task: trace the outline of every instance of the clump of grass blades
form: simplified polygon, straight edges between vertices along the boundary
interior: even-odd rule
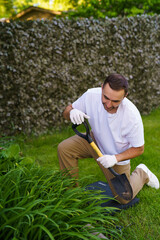
[[[109,235],[111,239],[121,239],[121,236],[115,225],[118,220],[110,214],[111,208],[103,208],[98,205],[96,201],[102,201],[102,195],[90,193],[79,187],[74,188],[75,180],[66,176],[59,171],[48,170],[41,167],[33,166],[30,168],[19,166],[11,170],[4,175],[0,177],[0,239],[8,240],[9,239],[33,239],[56,239],[60,240],[67,239],[71,240],[84,239],[99,239],[98,235],[93,235],[93,232],[97,232]],[[85,227],[87,224],[91,224],[92,228]],[[104,211],[109,213],[104,215]]]

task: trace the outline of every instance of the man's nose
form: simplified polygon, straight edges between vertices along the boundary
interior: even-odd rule
[[[111,107],[112,107],[112,101],[111,100],[107,100],[107,102],[106,103],[108,108]]]

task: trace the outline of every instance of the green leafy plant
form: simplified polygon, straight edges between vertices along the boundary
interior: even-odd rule
[[[2,140],[1,139],[0,157],[0,172],[1,174],[5,174],[7,172],[11,169],[16,167],[17,164],[22,164],[26,165],[31,164],[34,162],[34,159],[30,157],[23,157],[21,152],[19,144],[12,142],[9,138],[9,141],[6,140],[2,142]]]
[[[101,239],[97,236],[102,233],[106,236],[114,237],[114,239],[121,239],[121,235],[115,226],[117,219],[109,214],[113,209],[111,208],[101,208],[97,202],[103,202],[102,195],[89,192],[80,187],[74,188],[75,180],[70,178],[64,173],[57,171],[49,170],[45,168],[34,166],[27,168],[19,166],[18,167],[9,171],[4,175],[0,177],[0,239],[27,239],[56,239],[60,240],[65,239],[71,240],[84,239]]]

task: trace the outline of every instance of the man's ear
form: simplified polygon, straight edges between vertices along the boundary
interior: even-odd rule
[[[128,92],[127,92],[124,97],[127,97],[128,96]]]

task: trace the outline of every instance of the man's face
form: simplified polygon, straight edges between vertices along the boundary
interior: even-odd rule
[[[118,107],[124,98],[125,97],[125,93],[124,89],[120,90],[114,90],[110,87],[108,83],[104,86],[104,89],[102,84],[102,103],[104,107],[105,110],[110,113],[115,113],[117,111]]]

